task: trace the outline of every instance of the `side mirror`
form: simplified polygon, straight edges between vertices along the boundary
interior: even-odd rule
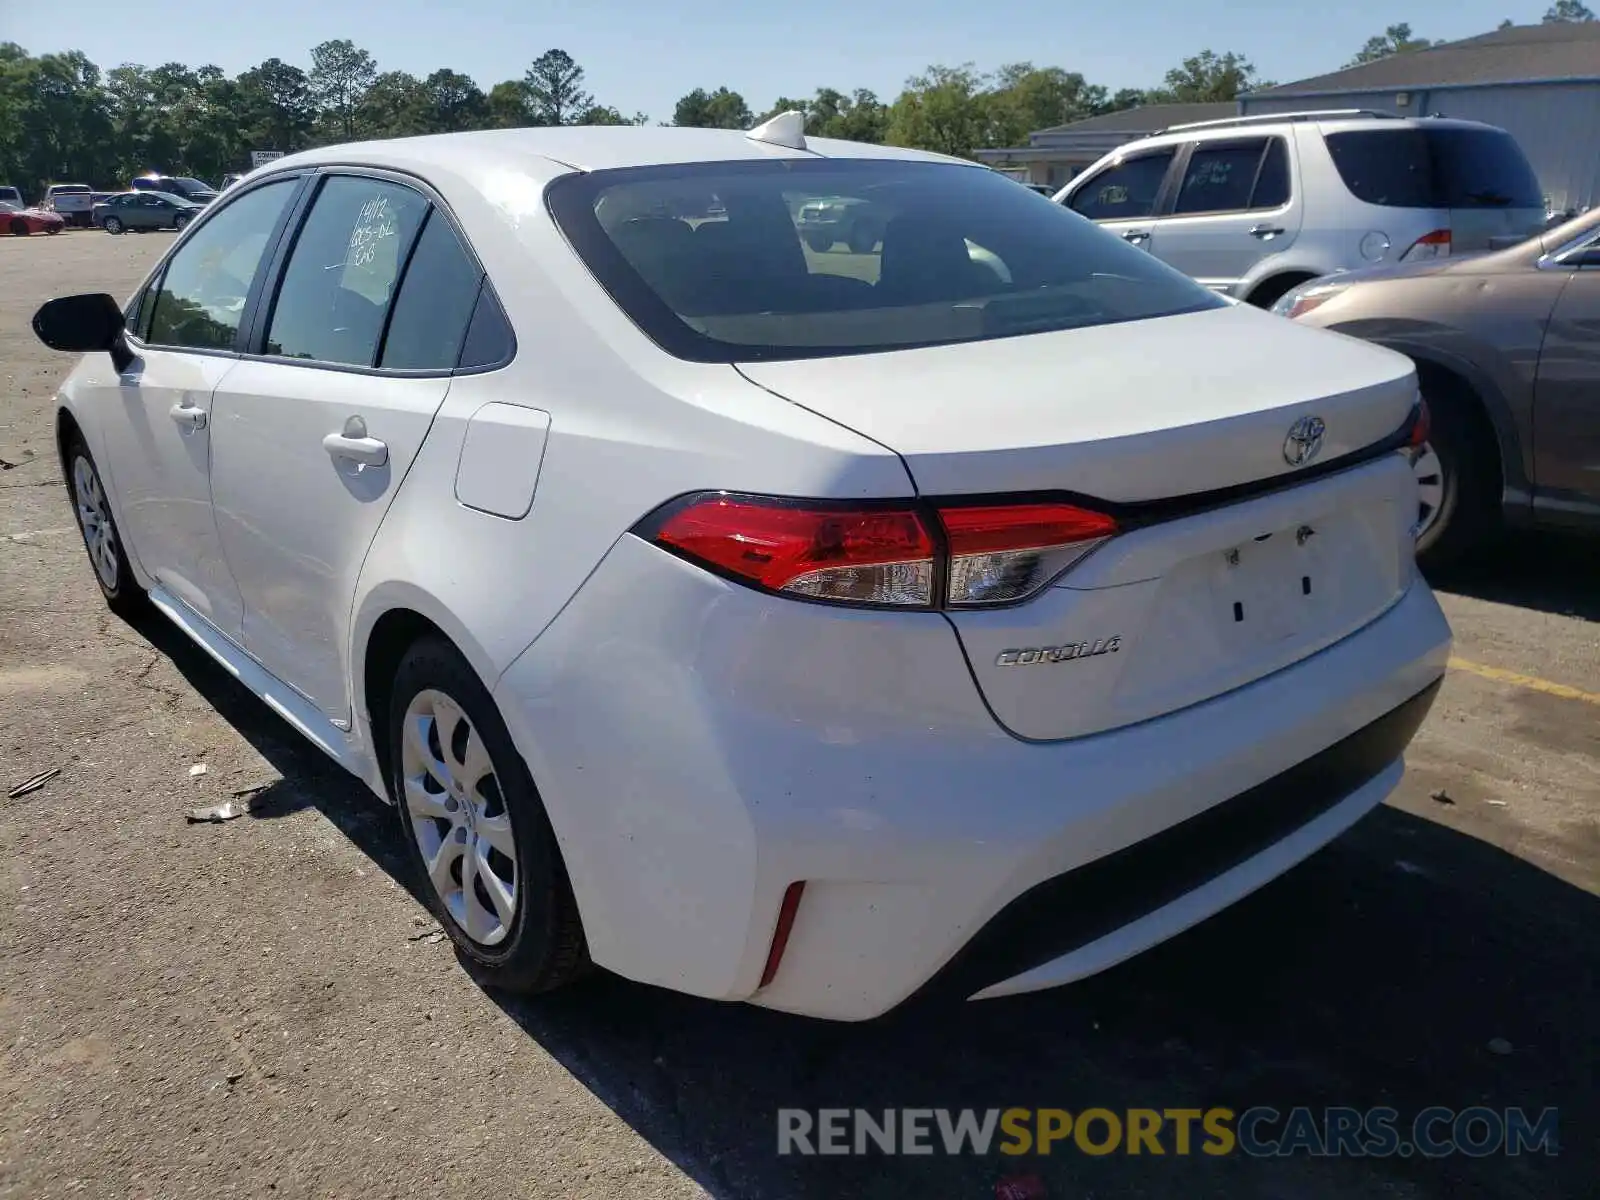
[[[101,351],[110,352],[118,371],[125,370],[134,358],[124,339],[125,321],[121,308],[110,294],[98,293],[62,297],[48,301],[37,310],[32,321],[32,327],[37,337],[49,348],[62,351],[87,353]]]

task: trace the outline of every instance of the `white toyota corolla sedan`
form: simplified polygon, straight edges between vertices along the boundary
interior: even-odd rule
[[[1451,634],[1413,559],[1417,490],[1407,458],[1427,430],[1411,364],[1398,354],[1229,303],[1080,217],[987,169],[926,153],[808,138],[789,114],[748,133],[674,128],[534,128],[338,146],[281,159],[229,189],[184,232],[134,297],[68,296],[44,305],[33,324],[47,345],[86,354],[59,392],[59,450],[99,586],[117,611],[152,604],[311,741],[391,803],[430,904],[488,985],[532,991],[567,982],[590,964],[682,992],[838,1019],[870,1019],[920,991],[985,998],[1051,987],[1100,971],[1206,918],[1293,866],[1375,807],[1401,779],[1402,755],[1444,675]],[[853,218],[831,246],[796,223],[820,199]]]

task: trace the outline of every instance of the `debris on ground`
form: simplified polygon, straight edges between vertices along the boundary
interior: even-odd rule
[[[235,819],[249,812],[251,808],[246,800],[230,799],[219,804],[203,808],[192,810],[187,817],[188,823],[220,823]]]
[[[209,769],[204,762],[193,765],[189,770],[189,774],[191,778],[196,778],[205,775]]]
[[[1430,799],[1436,802],[1446,805],[1453,805],[1456,803],[1443,788],[1430,793]]]
[[[8,799],[17,799],[39,790],[53,779],[61,774],[62,768],[56,767],[38,773],[9,790]]]
[[[1508,807],[1508,802],[1501,800],[1491,799],[1486,802],[1491,806],[1498,807]]]
[[[435,925],[430,928],[408,935],[408,941],[430,944],[436,944],[446,936],[444,930],[440,927]]]

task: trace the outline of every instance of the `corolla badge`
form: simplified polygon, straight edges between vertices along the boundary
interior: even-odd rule
[[[1058,663],[1118,652],[1121,646],[1121,634],[1104,639],[1040,647],[1017,648],[1004,650],[996,658],[995,665],[999,667],[1023,666]]]
[[[1321,450],[1326,429],[1326,425],[1322,418],[1315,416],[1306,416],[1299,419],[1291,426],[1283,446],[1283,455],[1289,466],[1298,467],[1309,464]]]

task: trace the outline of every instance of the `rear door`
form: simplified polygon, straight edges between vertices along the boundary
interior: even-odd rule
[[[262,306],[248,356],[231,372],[215,398],[213,488],[218,530],[242,592],[244,645],[255,658],[336,721],[350,714],[343,665],[353,593],[362,561],[447,392],[483,277],[446,216],[412,181],[377,172],[326,175],[296,235],[284,252],[275,301]]]
[[[1164,146],[1129,153],[1088,176],[1074,186],[1064,203],[1068,207],[1135,245],[1149,250],[1156,213],[1165,195],[1169,176],[1177,155],[1177,146]]]
[[[1154,255],[1215,291],[1237,296],[1240,284],[1263,259],[1289,249],[1299,233],[1303,212],[1297,189],[1293,188],[1290,149],[1282,136],[1207,139],[1190,145],[1184,157],[1169,214],[1157,221],[1150,247]]]

